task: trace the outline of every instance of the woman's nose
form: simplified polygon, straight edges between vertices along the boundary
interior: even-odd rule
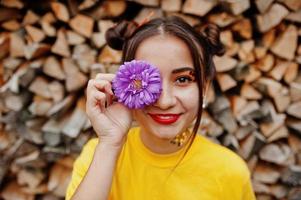
[[[165,110],[169,108],[174,106],[176,103],[176,98],[173,92],[173,91],[172,87],[166,84],[164,85],[163,83],[162,90],[161,94],[159,98],[155,103],[154,105],[163,110]]]

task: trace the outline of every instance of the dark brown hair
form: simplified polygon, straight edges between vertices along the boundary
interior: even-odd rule
[[[177,37],[186,43],[191,53],[195,70],[196,81],[199,89],[199,96],[198,115],[193,130],[192,138],[184,155],[186,154],[194,139],[200,124],[203,107],[202,109],[203,99],[203,93],[206,82],[211,81],[214,77],[216,72],[212,57],[215,55],[221,55],[226,51],[219,38],[219,30],[217,26],[212,24],[209,24],[195,28],[191,26],[181,18],[176,16],[171,16],[163,18],[155,18],[139,27],[136,22],[128,21],[123,21],[111,28],[107,30],[106,35],[107,44],[114,49],[123,51],[122,58],[122,62],[129,61],[135,59],[135,55],[139,45],[144,40],[155,35],[166,34],[172,35]]]

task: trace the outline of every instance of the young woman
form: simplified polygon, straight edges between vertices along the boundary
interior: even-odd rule
[[[197,133],[201,119],[203,102],[206,92],[206,87],[213,77],[215,71],[212,56],[223,54],[224,50],[219,38],[219,32],[216,26],[209,25],[198,31],[178,17],[174,17],[156,18],[138,27],[135,23],[125,21],[118,24],[107,31],[106,38],[109,45],[113,48],[123,51],[122,61],[143,60],[152,64],[159,69],[162,82],[162,91],[158,99],[152,104],[139,109],[130,109],[122,104],[111,100],[115,98],[112,89],[112,81],[116,75],[112,74],[98,74],[95,79],[89,81],[87,88],[86,112],[98,137],[90,140],[84,147],[80,155],[75,162],[72,174],[72,178],[67,190],[66,199],[79,200],[152,200],[156,199],[181,200],[214,200],[218,199],[229,200],[255,200],[250,180],[250,173],[245,162],[232,151],[220,145],[214,143]],[[133,120],[137,121],[138,127],[130,128]]]

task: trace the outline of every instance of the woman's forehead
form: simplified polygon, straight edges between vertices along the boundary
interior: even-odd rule
[[[167,35],[157,35],[159,36],[154,36],[146,39],[139,45],[135,55],[135,59],[141,60],[145,60],[160,68],[168,68],[189,67],[193,68],[193,62],[191,54],[189,49],[185,42],[175,36]]]

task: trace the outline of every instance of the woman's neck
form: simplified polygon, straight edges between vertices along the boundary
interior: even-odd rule
[[[181,149],[185,147],[189,140],[185,141],[185,143],[181,146],[176,145],[171,143],[171,139],[162,139],[155,136],[149,133],[147,133],[142,129],[141,128],[140,137],[140,138],[143,144],[154,153],[163,154],[168,154],[176,152]],[[188,138],[190,138],[189,136]]]

